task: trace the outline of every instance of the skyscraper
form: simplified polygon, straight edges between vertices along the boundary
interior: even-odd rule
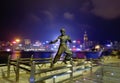
[[[83,43],[83,49],[86,49],[88,46],[88,36],[86,31],[84,32]]]

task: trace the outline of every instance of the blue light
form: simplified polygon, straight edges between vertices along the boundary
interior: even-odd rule
[[[112,45],[111,44],[107,44],[106,46],[111,47]]]

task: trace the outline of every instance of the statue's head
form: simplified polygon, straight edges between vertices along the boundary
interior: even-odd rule
[[[65,35],[65,29],[63,28],[61,28],[60,31],[62,35]]]

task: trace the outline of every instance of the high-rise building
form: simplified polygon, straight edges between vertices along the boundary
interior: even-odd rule
[[[88,42],[88,36],[86,31],[85,30],[84,37],[84,43]]]
[[[27,49],[31,49],[31,40],[29,39],[24,39],[24,49],[26,50]]]
[[[29,39],[24,39],[25,43],[25,45],[27,45],[31,44],[31,40]]]
[[[86,49],[88,46],[88,36],[86,31],[84,32],[83,43],[83,49]]]

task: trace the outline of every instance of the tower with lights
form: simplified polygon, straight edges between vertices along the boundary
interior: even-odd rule
[[[31,40],[29,39],[24,39],[24,49],[27,50],[25,49],[30,49],[31,47]]]
[[[88,46],[88,36],[86,30],[84,33],[83,41],[84,39],[83,46],[85,50]]]
[[[86,30],[84,33],[84,43],[88,42],[88,38]]]

